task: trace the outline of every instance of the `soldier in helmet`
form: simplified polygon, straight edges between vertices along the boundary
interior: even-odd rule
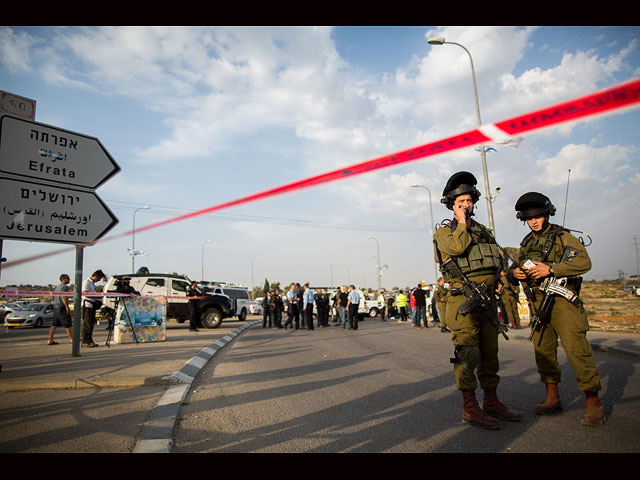
[[[537,328],[533,336],[535,357],[540,377],[546,388],[546,399],[535,407],[535,414],[552,414],[562,409],[557,385],[561,379],[561,370],[557,358],[558,336],[577,378],[579,389],[585,392],[587,406],[580,422],[585,425],[602,425],[606,419],[604,409],[598,395],[601,385],[591,347],[586,338],[588,327],[587,314],[579,296],[572,301],[554,294],[552,309],[543,328]],[[528,301],[536,308],[540,306],[543,294],[539,287],[546,278],[567,277],[566,287],[579,295],[582,275],[591,269],[591,261],[584,245],[565,228],[549,223],[549,217],[554,215],[556,210],[549,198],[539,192],[529,192],[521,196],[515,204],[516,217],[526,223],[531,230],[521,243],[518,264],[523,265],[530,259],[535,266],[529,268],[513,265],[509,271],[509,275],[527,285]],[[565,249],[572,251],[574,255],[565,255]]]
[[[444,280],[450,287],[446,295],[446,325],[452,332],[452,340],[456,353],[452,360],[456,385],[463,398],[463,421],[487,429],[499,429],[497,418],[509,421],[520,421],[521,415],[508,409],[498,398],[496,392],[499,381],[498,339],[499,331],[491,319],[497,317],[496,295],[491,295],[492,302],[488,311],[474,311],[463,315],[457,311],[467,299],[459,290],[465,282],[448,271],[443,273]],[[465,275],[479,285],[485,283],[491,292],[501,293],[500,271],[502,267],[502,256],[493,236],[485,227],[472,219],[474,206],[481,195],[476,188],[476,179],[471,173],[462,171],[453,175],[446,184],[441,202],[454,213],[454,220],[445,220],[435,234],[435,247],[436,261],[442,264],[452,257]],[[479,406],[475,393],[479,382],[484,392],[483,407]]]

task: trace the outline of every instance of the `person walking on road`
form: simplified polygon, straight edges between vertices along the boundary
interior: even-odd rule
[[[266,291],[261,303],[262,308],[263,312],[263,328],[267,328],[266,327],[268,323],[269,328],[272,328],[272,317],[271,310],[272,292],[270,291]]]
[[[199,299],[202,295],[202,293],[198,287],[197,282],[193,281],[187,291],[187,297],[193,297],[188,300],[188,304],[190,315],[189,327],[189,331],[194,332],[199,332],[198,327],[201,326],[200,322]]]
[[[285,331],[293,321],[296,329],[294,330],[299,330],[299,317],[297,296],[295,283],[291,283],[290,289],[286,294],[288,306],[288,316],[287,320],[284,325]]]
[[[82,307],[82,318],[81,341],[81,346],[86,347],[96,347],[99,345],[93,341],[93,332],[96,322],[96,311],[101,307],[101,302],[96,296],[87,296],[83,298]],[[95,284],[106,277],[102,270],[97,270],[88,278],[83,282],[82,289],[82,293],[96,293]]]
[[[419,283],[413,294],[415,299],[416,307],[416,328],[419,329],[421,328],[421,317],[424,324],[424,328],[428,328],[428,322],[426,310],[426,292]]]
[[[385,318],[385,314],[386,306],[384,295],[384,291],[380,291],[380,292],[377,299],[379,312],[380,312],[381,320],[386,322]]]
[[[347,304],[348,313],[349,317],[349,330],[358,330],[358,311],[360,300],[360,295],[355,289],[355,285],[350,285],[349,290]]]
[[[463,422],[486,429],[500,429],[499,424],[495,417],[509,421],[520,421],[521,415],[508,409],[497,397],[497,388],[500,381],[499,375],[498,342],[499,329],[494,322],[497,317],[497,307],[494,292],[501,294],[502,286],[499,281],[502,262],[501,252],[492,235],[486,228],[472,219],[474,206],[480,197],[480,192],[476,189],[477,179],[470,172],[458,172],[450,177],[443,191],[442,203],[453,212],[454,220],[444,220],[436,231],[434,242],[436,260],[440,265],[445,280],[451,285],[447,295],[446,324],[452,331],[454,375],[457,389],[461,392],[463,403]],[[460,313],[459,309],[467,300],[461,288],[466,284],[463,275],[480,285],[484,284],[489,292],[490,303],[487,309],[475,309],[468,313]],[[475,393],[479,382],[484,393],[483,406],[479,406]],[[459,267],[452,270],[443,267],[450,259]]]
[[[528,192],[521,196],[515,204],[516,217],[526,223],[531,230],[521,243],[518,260],[519,266],[513,265],[509,272],[509,276],[526,284],[525,292],[531,305],[535,307],[534,312],[539,312],[543,297],[544,282],[550,282],[558,278],[563,278],[565,287],[573,294],[570,299],[558,294],[553,294],[551,310],[543,320],[543,325],[535,329],[532,336],[536,362],[541,381],[546,387],[546,398],[534,408],[536,414],[552,414],[562,409],[558,388],[561,378],[561,369],[557,357],[558,342],[559,338],[576,376],[578,387],[585,395],[585,410],[581,419],[582,425],[599,426],[605,422],[606,415],[598,393],[601,388],[600,378],[593,355],[592,348],[585,335],[589,328],[587,314],[579,294],[583,275],[591,269],[591,261],[584,245],[565,228],[549,223],[549,217],[554,215],[556,210],[548,197],[538,192]],[[527,261],[531,261],[532,266],[526,266]]]
[[[348,313],[347,309],[348,301],[348,294],[346,286],[342,286],[342,291],[338,293],[338,307],[342,321],[343,330],[345,329],[348,321]]]
[[[397,305],[401,319],[402,322],[405,322],[407,319],[407,298],[404,292],[400,291],[397,298]]]
[[[270,311],[274,326],[279,329],[283,328],[282,321],[282,316],[284,309],[284,304],[282,298],[281,298],[279,289],[276,288],[272,294],[270,305]]]
[[[309,284],[305,283],[304,287],[303,296],[304,320],[306,324],[306,328],[309,330],[314,330],[313,314],[315,297],[312,289],[310,289]]]
[[[57,326],[62,326],[65,330],[71,342],[72,342],[72,321],[70,313],[70,309],[67,296],[63,295],[55,296],[54,303],[54,308],[55,318],[53,323],[49,330],[48,345],[54,345],[59,342],[54,341],[54,336]],[[69,292],[69,288],[70,278],[68,274],[63,274],[59,276],[60,284],[55,288],[55,292],[63,294]]]

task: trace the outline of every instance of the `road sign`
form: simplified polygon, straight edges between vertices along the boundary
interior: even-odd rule
[[[119,222],[117,218],[95,192],[69,188],[60,188],[12,178],[0,178],[0,238],[72,244],[91,244],[103,236]]]
[[[0,172],[67,185],[96,189],[114,175],[120,171],[120,167],[111,156],[97,138],[65,130],[53,126],[4,115],[0,120]]]
[[[5,113],[30,120],[35,120],[36,101],[7,92],[0,90],[0,114],[5,114]]]

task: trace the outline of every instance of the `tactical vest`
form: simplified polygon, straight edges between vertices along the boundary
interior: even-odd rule
[[[464,274],[470,277],[482,275],[496,274],[503,266],[501,254],[500,250],[492,236],[486,230],[474,223],[472,226],[467,226],[468,233],[471,237],[471,243],[463,254],[455,257],[456,262]],[[445,273],[443,277],[446,282],[452,280],[452,276]],[[450,227],[453,231],[456,225],[453,221]]]
[[[554,224],[549,224],[544,231],[537,235],[531,232],[522,240],[520,249],[519,258],[522,262],[529,260],[545,263],[556,263],[561,259],[563,247],[562,235],[566,230],[559,226]],[[557,248],[556,246],[556,240],[558,238],[561,240]]]

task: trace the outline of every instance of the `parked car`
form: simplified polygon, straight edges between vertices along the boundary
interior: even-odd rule
[[[254,301],[250,306],[250,313],[256,315],[262,315],[263,311],[262,300],[263,302],[264,297],[257,297]]]
[[[22,308],[22,305],[21,305],[14,303],[3,303],[1,304],[0,305],[0,320],[4,320],[4,319],[8,314],[14,312],[12,311],[18,310]]]
[[[52,303],[36,303],[23,306],[22,309],[17,309],[5,316],[5,324],[10,327],[29,326],[37,328],[46,325],[52,325],[55,318],[54,307]]]

